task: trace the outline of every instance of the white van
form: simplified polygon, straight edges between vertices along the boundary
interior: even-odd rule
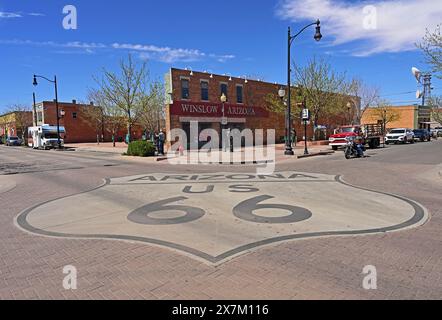
[[[45,149],[45,150],[59,147],[58,146],[58,139],[57,126],[42,125],[42,126],[32,127],[28,128],[28,146],[37,149]],[[61,125],[59,128],[60,135],[60,139],[61,147],[65,146],[64,145],[64,137],[66,133],[65,128]]]

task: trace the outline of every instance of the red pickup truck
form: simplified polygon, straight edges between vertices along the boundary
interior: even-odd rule
[[[348,137],[361,137],[364,145],[367,145],[371,148],[376,148],[380,146],[383,135],[382,131],[382,125],[374,124],[370,124],[368,125],[355,125],[343,126],[335,130],[335,134],[331,135],[329,139],[329,145],[335,150],[346,145],[348,141],[347,140]]]

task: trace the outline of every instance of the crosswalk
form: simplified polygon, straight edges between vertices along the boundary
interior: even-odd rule
[[[32,150],[23,148],[16,148],[0,146],[0,175],[6,175],[39,172],[62,170],[70,170],[81,169],[86,167],[103,166],[113,166],[117,165],[116,161],[112,161],[112,155],[104,154],[96,154],[92,155],[85,153],[66,152]]]

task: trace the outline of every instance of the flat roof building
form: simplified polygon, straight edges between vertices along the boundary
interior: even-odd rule
[[[242,131],[247,128],[252,130],[263,129],[265,137],[267,129],[276,129],[276,139],[283,139],[285,135],[285,115],[268,111],[266,99],[270,93],[277,95],[279,88],[283,85],[242,78],[237,78],[225,75],[217,75],[209,73],[178,69],[173,68],[165,75],[166,99],[166,105],[165,114],[167,131],[177,128],[183,129],[189,135],[189,127],[191,121],[199,121],[199,132],[210,127],[220,133],[224,129],[238,129]],[[221,97],[224,93],[226,100],[223,108]]]

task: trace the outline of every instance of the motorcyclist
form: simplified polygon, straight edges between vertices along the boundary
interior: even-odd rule
[[[354,139],[353,143],[353,147],[356,149],[358,156],[359,157],[364,157],[364,154],[362,142],[362,137],[358,136]]]

